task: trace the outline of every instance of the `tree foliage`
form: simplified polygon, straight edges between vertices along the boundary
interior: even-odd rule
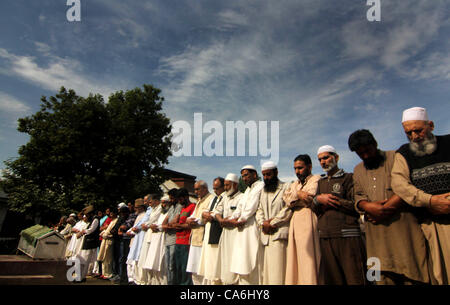
[[[9,208],[14,211],[41,215],[57,211],[61,213],[81,210],[86,204],[94,204],[98,209],[116,204],[121,201],[130,200],[151,192],[160,192],[159,186],[164,180],[162,168],[170,155],[170,121],[161,110],[164,98],[160,96],[160,90],[150,85],[144,85],[143,89],[137,88],[125,92],[121,91],[116,92],[109,97],[109,102],[105,103],[101,95],[90,95],[86,98],[78,96],[74,91],[63,88],[54,96],[41,98],[41,109],[31,116],[19,119],[18,130],[30,136],[29,143],[20,147],[18,159],[6,161],[5,179],[0,183],[9,197]]]

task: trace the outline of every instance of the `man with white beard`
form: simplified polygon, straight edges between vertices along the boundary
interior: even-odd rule
[[[422,230],[429,244],[433,275],[438,284],[450,285],[450,161],[450,135],[438,136],[433,136],[434,123],[428,119],[426,108],[415,107],[404,110],[402,118],[402,125],[409,141],[397,150],[392,171],[392,190],[407,203],[415,207],[424,208],[420,219]]]
[[[139,258],[136,269],[140,268],[141,272],[136,272],[136,280],[137,284],[142,285],[149,285],[151,280],[149,277],[150,275],[149,271],[143,268],[148,254],[148,250],[151,242],[152,230],[150,230],[150,226],[155,223],[156,223],[160,215],[161,211],[160,199],[160,195],[156,194],[150,194],[144,197],[144,202],[148,202],[147,203],[151,209],[150,215],[148,221],[142,224],[141,227],[145,234],[144,238],[140,252]]]
[[[362,238],[359,221],[359,213],[355,210],[353,192],[353,178],[351,173],[346,173],[343,169],[339,169],[338,164],[339,156],[333,146],[326,145],[319,148],[317,154],[320,165],[327,174],[318,181],[317,193],[313,200],[312,208],[318,216],[318,227],[319,233],[321,258],[319,284],[344,285],[362,285],[366,284],[365,274],[366,256],[365,247]]]
[[[149,242],[148,254],[147,255],[143,267],[148,273],[148,276],[146,284],[151,285],[167,285],[167,268],[165,264],[165,245],[164,238],[165,234],[162,229],[162,225],[167,215],[169,208],[169,203],[170,199],[168,195],[166,195],[161,198],[161,204],[157,207],[159,207],[160,213],[158,218],[156,222],[150,225],[151,232],[151,239]]]
[[[264,186],[263,182],[258,180],[256,168],[251,165],[246,165],[241,170],[241,177],[247,187],[240,201],[229,222],[231,224],[238,228],[235,238],[231,262],[231,271],[239,275],[239,285],[256,285],[261,284],[262,280],[263,249],[260,240],[260,233],[256,222],[255,215],[259,204],[260,194]]]
[[[225,177],[224,184],[225,197],[217,205],[213,210],[211,215],[216,218],[219,222],[223,229],[220,237],[219,244],[217,267],[221,282],[225,285],[230,285],[237,284],[238,280],[238,275],[230,271],[231,267],[231,259],[237,228],[230,224],[229,221],[239,202],[243,195],[238,189],[239,177],[234,174],[230,173]]]

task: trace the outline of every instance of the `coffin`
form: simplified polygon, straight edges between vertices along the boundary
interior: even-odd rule
[[[39,225],[36,225],[21,231],[18,249],[27,255],[34,259],[63,259],[64,257],[66,244],[63,236],[59,233],[47,227]]]

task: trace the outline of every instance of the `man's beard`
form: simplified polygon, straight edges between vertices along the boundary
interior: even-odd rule
[[[229,197],[233,195],[236,191],[236,187],[235,189],[233,185],[230,190],[226,191],[226,195]]]
[[[164,214],[168,212],[166,211],[168,211],[170,207],[167,205],[165,206],[161,206],[161,212]]]
[[[415,156],[420,157],[434,153],[437,148],[437,140],[435,136],[430,132],[430,133],[426,135],[424,140],[422,142],[418,142],[410,141],[409,146],[410,150],[414,153]]]
[[[336,168],[337,164],[335,157],[331,157],[333,158],[333,161],[330,162],[328,166],[324,167],[323,168],[324,171],[327,172],[327,173],[335,168]]]
[[[310,174],[310,172],[308,173],[302,174],[298,174],[296,175],[298,179],[302,182],[304,182],[306,179]]]
[[[373,157],[362,161],[366,169],[371,170],[376,169],[380,167],[380,165],[382,165],[386,158],[385,157],[381,152],[380,150],[377,150],[376,156]]]
[[[278,177],[274,176],[273,178],[269,179],[264,179],[264,187],[265,191],[269,192],[273,192],[277,189],[279,181],[278,182]]]

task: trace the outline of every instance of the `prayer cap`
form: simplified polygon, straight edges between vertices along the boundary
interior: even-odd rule
[[[121,209],[123,207],[129,207],[123,202],[122,202],[118,204],[118,209]]]
[[[245,165],[245,166],[241,168],[241,172],[244,170],[250,170],[257,171],[255,167],[252,165]]]
[[[277,165],[272,161],[268,161],[264,163],[263,163],[261,167],[262,169],[262,171],[272,169],[276,169],[277,167]]]
[[[135,200],[135,207],[144,206],[144,202],[142,198],[139,198]]]
[[[76,217],[76,214],[74,213],[72,213],[68,216],[71,217]]]
[[[413,107],[403,111],[402,122],[402,123],[406,121],[429,121],[428,116],[425,108],[419,107]]]
[[[229,173],[225,178],[225,180],[227,180],[237,183],[239,183],[239,179],[238,176],[232,173]]]
[[[169,201],[170,199],[168,195],[164,195],[161,199],[161,201]]]
[[[325,152],[329,152],[337,154],[337,153],[334,147],[329,145],[325,145],[323,146],[322,146],[318,149],[317,154],[318,155]]]

